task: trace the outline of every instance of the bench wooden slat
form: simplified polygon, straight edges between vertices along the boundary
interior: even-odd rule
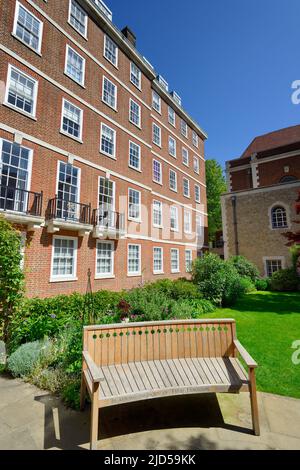
[[[113,396],[118,396],[118,391],[114,378],[113,378],[109,369],[109,366],[106,366],[102,368],[103,374],[104,374],[107,386],[110,391],[110,395]]]
[[[195,367],[194,360],[191,358],[186,358],[185,360],[189,367],[198,385],[199,384],[203,384],[205,383],[203,380],[202,375],[199,371],[199,368]]]
[[[196,378],[193,372],[190,367],[189,362],[188,364],[187,359],[180,359],[178,360],[183,370],[184,370],[188,377],[191,384],[193,385],[197,385],[199,382]]]
[[[118,394],[126,394],[127,392],[124,386],[116,368],[116,366],[108,366],[112,380],[113,380],[118,391]]]
[[[154,361],[149,361],[148,364],[154,377],[159,388],[162,389],[166,388],[164,381],[163,381],[160,373]]]
[[[224,371],[222,363],[218,361],[218,358],[210,358],[211,363],[213,364],[215,369],[219,376],[222,383],[227,383],[229,384],[231,382],[229,376],[228,378],[228,374]]]
[[[130,363],[129,362],[128,367],[138,387],[139,391],[145,390],[146,388],[146,387],[140,375],[139,371],[137,367],[137,363]]]
[[[164,367],[163,368],[164,361],[155,360],[154,363],[157,369],[164,384],[165,389],[166,388],[169,388],[176,385],[174,378],[172,383],[172,375],[169,370],[168,373]]]
[[[153,374],[148,362],[144,361],[146,362],[142,362],[142,365],[149,380],[151,385],[151,389],[156,389],[160,388]]]
[[[166,376],[171,384],[171,387],[175,387],[178,386],[178,382],[177,382],[172,370],[169,365],[167,360],[162,360],[164,361],[160,361],[161,366]]]
[[[178,359],[174,359],[173,361],[175,366],[181,377],[185,385],[194,385],[195,383],[195,381],[193,381],[193,377],[188,367],[186,365],[186,369],[183,367],[181,361]]]
[[[151,384],[149,380],[143,367],[141,362],[136,362],[135,365],[139,374],[140,377],[143,383],[145,388],[148,389],[152,389]]]
[[[207,365],[205,361],[205,358],[196,358],[197,363],[198,361],[199,367],[199,371],[201,371],[201,369],[207,378],[205,382],[203,383],[209,383],[216,384],[217,382],[215,378],[215,376],[210,370]]]
[[[129,382],[128,378],[122,364],[119,364],[115,366],[116,372],[118,375],[123,387],[124,388],[126,393],[130,393],[138,391],[137,387],[136,387],[135,383],[133,383]]]

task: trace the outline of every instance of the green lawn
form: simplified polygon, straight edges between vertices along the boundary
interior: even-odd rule
[[[219,309],[213,314],[206,315],[206,317],[231,318],[236,319],[238,338],[258,363],[257,376],[258,390],[292,397],[300,398],[300,365],[294,365],[291,358],[294,351],[291,346],[293,342],[300,339],[300,293],[282,293],[256,292],[243,297],[232,309]]]

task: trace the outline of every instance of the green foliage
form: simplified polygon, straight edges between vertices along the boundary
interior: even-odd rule
[[[9,370],[14,377],[25,377],[30,375],[34,368],[39,362],[42,363],[44,358],[48,355],[52,344],[48,341],[36,341],[34,342],[25,344],[19,347],[13,354],[9,356],[7,365]]]
[[[299,261],[300,263],[300,246],[299,244],[295,244],[290,248],[290,252],[291,254],[293,267],[296,272],[297,270],[297,266]]]
[[[62,392],[62,397],[66,405],[76,410],[80,410],[80,385],[81,387],[80,377],[78,377],[71,380],[70,380],[68,384],[63,387]]]
[[[255,286],[258,291],[265,291],[269,290],[270,284],[268,279],[257,279],[255,282]]]
[[[241,278],[232,263],[226,262],[216,255],[212,254],[206,254],[203,258],[199,258],[194,262],[192,275],[193,277],[193,281],[199,288],[204,298],[209,300],[218,305],[228,306],[233,305],[236,301],[245,291],[241,283]]]
[[[259,272],[257,267],[243,256],[235,256],[231,258],[230,258],[229,262],[233,264],[240,276],[250,278],[254,283],[259,277]]]
[[[281,270],[274,273],[272,277],[270,282],[271,286],[271,290],[275,291],[284,292],[295,292],[299,289],[300,283],[299,277],[298,277],[293,268]]]
[[[0,218],[0,335],[2,331],[2,335],[5,342],[8,340],[8,328],[9,322],[13,317],[17,311],[23,298],[24,276],[20,266],[22,257],[20,251],[21,240],[20,233],[13,228],[11,224],[6,221],[1,215]]]
[[[144,287],[145,290],[149,290],[155,296],[157,291],[162,293],[172,300],[189,299],[202,298],[201,294],[197,286],[190,281],[183,279],[179,279],[174,281],[167,279],[163,279],[165,280],[160,280],[154,283],[149,284]]]
[[[209,237],[210,240],[213,240],[217,231],[222,229],[221,201],[220,197],[227,190],[225,178],[224,177],[222,168],[219,163],[215,160],[211,159],[212,160],[206,160],[206,175],[207,193],[208,215]]]
[[[249,293],[254,292],[257,290],[255,285],[251,278],[247,277],[241,277],[240,282],[241,288],[245,293]]]

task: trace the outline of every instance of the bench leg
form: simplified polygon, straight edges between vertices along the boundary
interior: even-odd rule
[[[254,433],[256,436],[260,436],[260,432],[259,415],[257,398],[256,383],[255,373],[255,369],[251,368],[249,371],[250,391],[251,410],[252,416],[253,429]]]
[[[90,439],[90,450],[97,450],[98,440],[98,434],[99,412],[99,398],[98,396],[99,384],[95,384],[94,387],[94,391],[91,406],[91,418]]]
[[[82,372],[81,380],[81,384],[80,399],[80,410],[83,411],[85,407],[86,393],[86,387],[84,375]]]

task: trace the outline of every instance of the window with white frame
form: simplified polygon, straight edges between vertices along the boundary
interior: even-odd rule
[[[188,179],[184,178],[183,179],[183,194],[184,196],[189,198],[190,196],[190,183]]]
[[[109,37],[110,36],[105,35],[104,44],[104,57],[116,67],[118,66],[118,48],[114,41]]]
[[[199,139],[198,135],[194,130],[192,136],[193,145],[198,148],[199,144]]]
[[[275,259],[271,259],[265,260],[265,265],[266,275],[271,278],[274,273],[283,269],[282,259],[276,258]]]
[[[186,272],[189,273],[191,272],[192,268],[193,261],[192,258],[192,250],[185,250],[185,264]]]
[[[36,113],[37,92],[38,86],[38,82],[34,79],[18,69],[10,65],[9,64],[8,71],[6,97],[5,102],[9,105],[13,107],[34,117]]]
[[[178,273],[180,269],[179,268],[179,250],[177,249],[171,249],[171,272],[174,273]]]
[[[288,227],[287,214],[286,210],[284,207],[280,206],[275,206],[277,207],[272,208],[271,212],[272,226],[273,229],[283,229]]]
[[[128,217],[130,220],[137,221],[139,222],[141,217],[141,195],[140,191],[139,191],[129,188],[128,193]]]
[[[73,49],[68,45],[66,47],[66,59],[65,72],[69,77],[80,85],[84,85],[85,69],[85,59],[82,57]]]
[[[170,169],[169,176],[169,186],[172,191],[177,192],[177,174],[174,170]]]
[[[197,239],[201,239],[202,235],[203,235],[203,229],[202,218],[200,214],[197,214],[196,217],[196,233]]]
[[[195,202],[200,203],[201,199],[201,192],[200,187],[199,185],[195,185]]]
[[[82,129],[83,111],[75,105],[64,99],[63,98],[62,107],[62,115],[61,132],[62,132],[70,136],[80,140],[82,139]]]
[[[101,227],[109,227],[114,228],[116,227],[115,208],[115,182],[111,181],[111,180],[104,177],[100,177],[99,180],[98,203],[99,212],[98,219],[98,225]]]
[[[129,144],[129,166],[134,169],[139,170],[141,169],[141,148],[139,145],[135,143],[130,141]]]
[[[112,277],[114,274],[114,242],[99,241],[97,242],[96,261],[96,278],[103,278]]]
[[[69,22],[74,29],[82,35],[86,39],[87,35],[88,15],[78,3],[76,0],[70,0],[69,11]]]
[[[161,128],[157,125],[154,122],[153,124],[153,130],[152,134],[153,134],[152,138],[153,142],[154,143],[158,146],[161,147]]]
[[[168,110],[168,122],[174,127],[176,127],[176,114],[173,108],[169,107]]]
[[[141,106],[137,103],[131,99],[130,98],[129,107],[129,121],[133,124],[138,127],[141,127]]]
[[[169,153],[172,157],[176,158],[176,141],[173,137],[169,136]]]
[[[78,210],[79,208],[77,204],[79,201],[80,175],[80,170],[72,165],[64,162],[58,162],[58,169],[57,194],[58,197],[55,218],[62,219],[72,221],[78,221],[80,217],[79,211]]]
[[[117,86],[112,82],[104,76],[103,77],[103,81],[102,98],[103,102],[114,109],[118,108],[117,107]]]
[[[128,274],[131,275],[141,275],[141,245],[135,245],[129,244],[128,247]]]
[[[189,166],[189,153],[187,149],[186,148],[182,148],[182,160],[184,165]]]
[[[130,79],[131,83],[135,85],[138,89],[141,89],[141,80],[142,76],[141,71],[133,62],[131,62],[130,73]]]
[[[14,22],[13,34],[24,43],[31,48],[36,52],[40,53],[41,51],[43,24],[39,19],[28,10],[20,3],[17,0],[16,5],[15,19]]]
[[[195,156],[194,157],[193,161],[194,163],[194,172],[198,174],[200,173],[200,165],[199,158]]]
[[[191,212],[186,210],[184,212],[184,232],[187,234],[191,234],[192,230],[192,221]]]
[[[76,280],[77,258],[77,245],[78,241],[77,238],[66,237],[62,237],[54,236],[53,239],[52,265],[51,272],[51,280],[54,281],[56,280],[59,281]]]
[[[181,120],[181,133],[184,137],[188,137],[188,128],[187,123],[183,120]]]
[[[153,89],[152,94],[152,105],[153,109],[154,109],[159,113],[161,113],[161,99],[159,95]]]
[[[159,201],[153,201],[153,226],[156,227],[161,228],[162,226],[162,203]]]
[[[116,131],[105,124],[103,122],[101,125],[101,144],[100,149],[101,153],[102,153],[112,158],[116,158]]]
[[[163,272],[163,249],[159,247],[154,247],[153,250],[153,273],[156,274],[162,274]]]
[[[159,184],[162,184],[162,165],[159,161],[155,160],[153,160],[153,181]]]
[[[175,206],[171,206],[170,211],[170,226],[172,231],[178,231],[179,224],[178,221],[178,208]]]

